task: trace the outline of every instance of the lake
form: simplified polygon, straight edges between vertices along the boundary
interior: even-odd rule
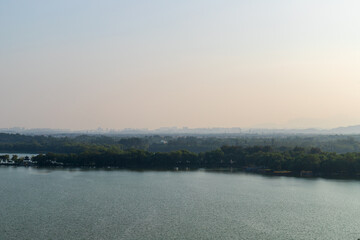
[[[353,180],[304,179],[288,177],[270,177],[241,173],[220,173],[203,171],[175,172],[146,171],[142,172],[115,170],[45,169],[18,167],[0,167],[0,239],[42,239],[46,240],[69,239],[124,239],[128,240],[210,239],[328,239],[360,239],[360,182]]]

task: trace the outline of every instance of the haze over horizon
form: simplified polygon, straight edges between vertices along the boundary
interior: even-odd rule
[[[112,129],[139,128],[153,129],[166,126],[197,128],[215,127],[316,128],[331,128],[360,124],[360,113],[357,109],[360,99],[360,17],[358,13],[360,2],[354,0],[344,1],[326,0],[312,1],[264,0],[188,1],[95,1],[91,0],[65,1],[56,0],[10,1],[0,0],[0,85],[2,92],[0,96],[0,129],[18,126],[28,128],[95,129],[99,127]]]
[[[1,132],[15,133],[30,132],[54,132],[64,133],[71,132],[129,132],[155,132],[167,132],[171,133],[171,131],[180,132],[195,132],[200,129],[202,133],[208,132],[210,133],[214,131],[217,132],[224,130],[225,132],[229,131],[233,133],[237,133],[240,131],[257,131],[265,130],[284,131],[285,134],[289,130],[292,132],[299,130],[298,134],[304,131],[301,130],[315,130],[311,133],[321,132],[326,133],[331,133],[328,131],[344,129],[347,134],[351,134],[353,129],[355,131],[354,134],[358,134],[360,130],[360,124],[357,125],[339,126],[331,128],[311,127],[304,128],[290,127],[280,127],[276,125],[272,126],[262,125],[251,127],[200,127],[174,126],[164,126],[156,128],[104,128],[100,126],[96,128],[71,129],[69,128],[48,128],[44,127],[40,128],[29,128],[25,127],[17,126],[6,128],[0,128]],[[333,132],[342,134],[343,131],[339,132]]]

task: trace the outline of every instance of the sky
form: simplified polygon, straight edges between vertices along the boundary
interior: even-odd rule
[[[354,0],[190,0],[173,1],[157,0],[148,1],[98,0],[16,0],[0,0],[0,128],[19,127],[31,128],[92,129],[99,127],[113,129],[133,128],[186,127],[194,128],[206,127],[327,128],[360,124],[360,13],[360,1]]]

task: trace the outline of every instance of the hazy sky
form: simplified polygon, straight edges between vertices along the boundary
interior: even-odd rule
[[[360,124],[360,1],[354,0],[186,0],[177,1],[139,0],[134,1],[108,0],[97,1],[85,0],[15,0],[0,0],[0,128],[6,127],[90,129],[99,127],[119,129],[126,128],[155,128],[164,126],[215,127],[329,127]]]

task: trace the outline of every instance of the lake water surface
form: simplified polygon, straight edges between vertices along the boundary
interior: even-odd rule
[[[189,239],[288,239],[360,239],[360,181],[309,179],[282,177],[267,177],[242,173],[215,173],[202,171],[188,172],[157,172],[153,171],[139,172],[114,170],[110,171],[102,170],[54,170],[19,167],[0,167],[0,239],[103,239],[150,240]]]

